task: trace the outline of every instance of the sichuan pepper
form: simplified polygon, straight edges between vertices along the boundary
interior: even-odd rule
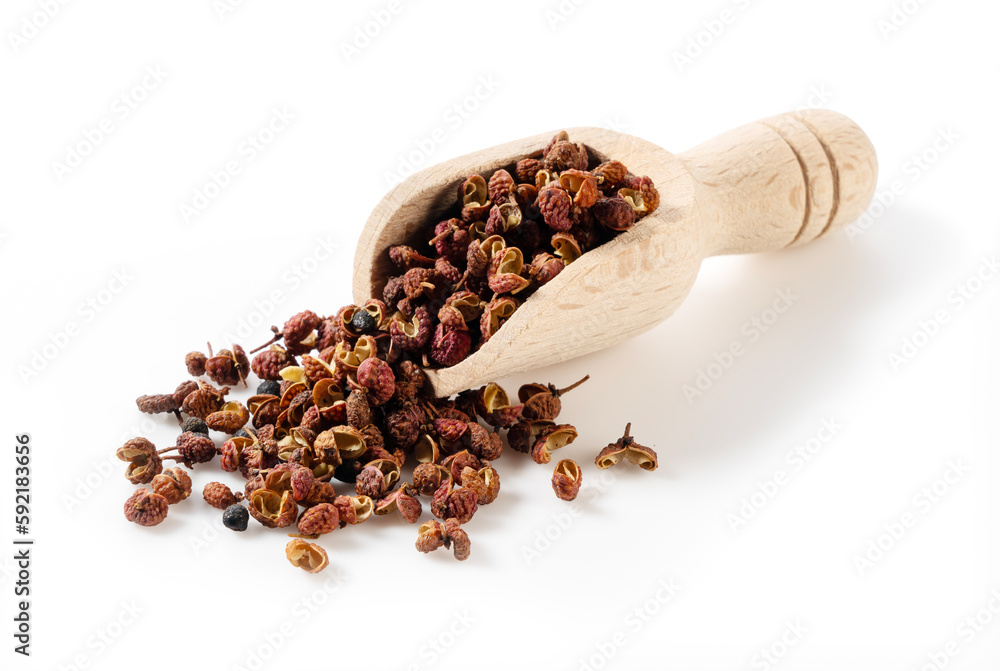
[[[564,459],[557,464],[552,477],[552,486],[558,498],[567,501],[571,501],[576,498],[580,489],[582,482],[582,473],[578,464],[573,459]]]
[[[169,503],[163,496],[154,492],[150,492],[144,488],[140,488],[127,500],[124,506],[125,518],[141,526],[155,526],[162,522],[167,515]]]
[[[507,428],[510,447],[543,464],[578,435],[571,425],[554,423],[561,411],[560,396],[588,378],[561,390],[552,385],[524,385],[514,403],[496,383],[446,399],[431,399],[423,367],[457,365],[494,336],[533,292],[556,277],[583,254],[628,229],[657,208],[660,198],[650,178],[633,175],[619,161],[594,162],[587,148],[560,132],[538,153],[487,175],[470,175],[459,182],[453,210],[404,245],[393,245],[386,253],[396,272],[387,275],[381,295],[324,316],[305,309],[292,317],[249,357],[238,344],[217,352],[189,352],[184,361],[190,375],[211,380],[186,380],[171,393],[141,397],[136,402],[144,412],[173,412],[183,424],[174,447],[159,451],[146,439],[134,439],[118,451],[128,463],[127,476],[134,484],[152,483],[154,491],[138,490],[128,501],[125,516],[140,524],[154,525],[164,518],[168,504],[190,496],[190,479],[181,468],[163,469],[163,458],[191,464],[209,462],[219,453],[222,470],[241,474],[247,481],[237,494],[221,483],[207,484],[202,498],[223,511],[223,525],[241,532],[251,516],[267,528],[297,526],[301,535],[311,537],[398,511],[407,522],[419,522],[424,496],[437,519],[419,527],[417,547],[425,552],[446,546],[462,561],[470,555],[469,537],[461,526],[498,497],[501,480],[492,463],[504,450],[499,430]],[[298,537],[285,548],[290,562],[309,571],[319,571],[329,562],[323,549]],[[562,460],[552,476],[558,496],[569,499],[579,490],[580,470],[573,460]],[[625,457],[646,468],[655,467],[655,453],[626,440],[603,456],[608,464]],[[226,399],[231,387],[246,386],[250,370],[261,379],[255,394],[244,403]],[[356,496],[337,495],[332,479],[350,483]],[[400,483],[404,465],[415,460],[412,483]],[[210,430],[229,434],[219,448],[209,435]]]
[[[329,563],[328,555],[322,547],[302,539],[294,539],[286,545],[286,557],[291,564],[310,573],[317,573],[323,570]]]
[[[178,467],[166,469],[152,479],[151,485],[154,492],[164,497],[168,504],[175,504],[189,497],[192,491],[192,484],[190,476],[182,469]]]
[[[637,443],[634,438],[630,436],[631,422],[626,427],[623,437],[604,448],[596,457],[595,462],[598,468],[606,469],[620,462],[623,458],[637,465],[644,470],[651,471],[656,469],[658,465],[656,452],[650,448]]]

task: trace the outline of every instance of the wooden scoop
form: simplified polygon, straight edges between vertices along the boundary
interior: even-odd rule
[[[486,344],[455,366],[427,371],[435,395],[446,396],[522,371],[541,367],[605,348],[646,331],[672,314],[688,294],[703,259],[713,255],[770,251],[802,244],[834,233],[857,218],[867,208],[876,186],[877,166],[876,152],[865,133],[847,117],[828,110],[808,110],[767,118],[736,129],[678,155],[639,138],[611,130],[587,127],[566,129],[571,140],[585,143],[594,159],[620,159],[634,175],[650,175],[661,196],[660,208],[614,239],[587,252],[529,298]],[[392,244],[410,244],[423,252],[428,222],[436,223],[455,203],[458,184],[470,174],[490,174],[542,149],[554,133],[550,132],[463,156],[419,172],[391,190],[374,209],[361,236],[355,255],[353,293],[357,304],[381,295],[387,277],[396,272],[387,255]]]

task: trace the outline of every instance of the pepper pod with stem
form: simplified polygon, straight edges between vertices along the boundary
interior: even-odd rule
[[[561,395],[576,388],[588,380],[590,376],[586,374],[584,378],[562,389],[558,389],[552,384],[543,385],[538,383],[525,384],[519,389],[518,396],[523,406],[522,417],[528,421],[553,420],[560,414],[562,408],[560,399]]]

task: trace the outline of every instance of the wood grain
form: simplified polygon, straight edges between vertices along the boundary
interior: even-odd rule
[[[862,130],[847,117],[827,110],[809,110],[768,118],[728,132],[677,156],[645,140],[615,131],[593,128],[566,128],[572,140],[584,142],[594,153],[619,159],[636,174],[650,175],[662,196],[659,209],[625,233],[587,253],[527,299],[491,340],[460,364],[427,372],[436,395],[449,395],[518,372],[544,366],[608,347],[648,330],[673,313],[690,291],[702,260],[711,255],[770,251],[801,244],[838,231],[862,214],[874,192],[877,173],[876,152]],[[436,221],[456,201],[458,184],[468,175],[478,173],[486,176],[538,150],[555,133],[545,133],[460,157],[419,172],[391,190],[374,209],[359,240],[355,256],[353,290],[356,303],[379,295],[392,270],[386,251],[391,244],[419,242],[428,221]]]

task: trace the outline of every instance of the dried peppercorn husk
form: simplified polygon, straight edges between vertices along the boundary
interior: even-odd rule
[[[516,247],[506,247],[493,255],[487,270],[488,287],[497,295],[508,294],[517,294],[529,287],[531,281],[522,275],[524,268],[524,259],[522,251]]]
[[[482,466],[481,460],[474,454],[468,450],[462,450],[446,458],[441,465],[447,470],[451,476],[451,480],[457,483],[461,483],[461,474],[465,467],[470,467],[478,471]]]
[[[443,417],[435,418],[433,425],[434,430],[440,438],[451,443],[458,441],[463,437],[468,430],[469,422],[468,418],[463,419]],[[436,457],[430,461],[437,461]],[[424,460],[418,457],[419,462]]]
[[[210,462],[216,455],[218,450],[213,440],[206,435],[190,432],[184,432],[178,436],[175,448],[178,452],[178,456],[173,456],[165,458],[181,460],[189,469],[193,464]]]
[[[362,434],[356,429],[350,426],[342,425],[324,431],[317,436],[314,445],[314,449],[321,460],[335,466],[347,459],[356,459],[364,454],[367,448]]]
[[[441,547],[452,548],[456,560],[463,561],[471,555],[471,543],[467,534],[461,527],[459,520],[451,518],[441,522],[434,520],[425,523],[419,527],[417,540],[415,544],[418,551],[425,553],[431,552]]]
[[[358,366],[357,373],[357,381],[367,392],[368,397],[374,405],[381,405],[391,399],[395,390],[395,376],[389,364],[382,360],[375,357],[369,357]]]
[[[572,198],[568,192],[555,184],[551,184],[541,189],[538,194],[537,204],[546,225],[555,231],[562,232],[569,231],[573,224],[570,214],[571,209],[573,205]]]
[[[142,454],[151,455],[156,453],[156,447],[152,442],[143,437],[136,437],[126,442],[116,453],[117,458],[124,461],[130,461],[136,456]]]
[[[295,520],[298,508],[291,491],[286,491],[280,494],[265,488],[261,488],[253,492],[248,499],[248,509],[251,515],[264,526],[269,528],[286,527],[292,524]]]
[[[504,203],[510,195],[514,193],[516,186],[514,179],[508,171],[501,168],[494,173],[490,178],[487,184],[488,198],[494,203]]]
[[[206,362],[205,367],[205,371],[207,375],[212,382],[221,386],[234,386],[240,382],[240,378],[232,350],[224,349],[213,355],[211,345],[209,344],[210,357]]]
[[[457,364],[467,357],[471,350],[472,343],[470,335],[463,323],[463,328],[457,329],[448,329],[442,324],[437,325],[431,345],[430,357],[434,362],[442,366],[449,366]]]
[[[566,266],[579,259],[583,252],[583,250],[578,239],[569,233],[561,232],[553,235],[550,243],[554,250],[554,254],[562,260]]]
[[[270,348],[257,354],[251,362],[251,368],[255,375],[264,380],[280,380],[280,371],[286,367],[296,365],[296,358],[284,348],[279,345],[272,345]]]
[[[454,480],[450,476],[447,480],[443,480],[440,485],[434,492],[431,499],[430,508],[431,513],[436,517],[443,519],[447,516],[448,508],[448,499],[454,489]]]
[[[369,462],[365,468],[372,468],[377,469],[382,476],[382,482],[387,492],[393,489],[399,482],[399,477],[401,473],[399,464],[394,458],[379,458]]]
[[[453,518],[444,520],[444,545],[446,548],[451,547],[456,560],[461,561],[467,560],[471,553],[471,542],[465,530],[461,528],[462,521]]]
[[[380,499],[385,492],[385,483],[381,472],[377,467],[365,466],[358,475],[356,480],[355,487],[357,494],[367,496],[373,499]]]
[[[244,448],[253,445],[253,441],[248,441],[243,446],[233,439],[226,440],[219,449],[220,459],[220,465],[223,471],[228,472],[234,472],[241,469],[244,464],[242,457]]]
[[[327,567],[329,563],[328,555],[322,547],[302,539],[293,539],[286,546],[286,557],[291,564],[310,573],[318,573]]]
[[[534,445],[537,438],[548,429],[555,426],[554,421],[544,420],[539,420],[529,421],[522,418],[508,431],[507,440],[513,450],[523,453],[530,453]]]
[[[299,428],[308,431],[314,435],[323,429],[323,419],[318,408],[314,405],[310,405],[303,414],[300,423]]]
[[[186,395],[182,403],[182,410],[186,413],[204,420],[212,413],[222,408],[225,396],[230,392],[228,386],[218,389],[206,383],[201,382],[198,389],[192,391]]]
[[[418,529],[418,536],[415,544],[417,550],[424,553],[428,553],[433,551],[444,545],[444,525],[437,520],[431,520],[421,525]]]
[[[499,474],[489,461],[484,460],[477,474],[480,480],[484,483],[485,489],[479,497],[478,502],[479,505],[487,505],[495,501],[499,495],[500,485],[500,479]]]
[[[506,234],[520,226],[523,220],[523,214],[515,196],[511,193],[504,202],[492,205],[483,230],[486,235]]]
[[[487,182],[481,175],[472,175],[462,182],[459,187],[459,195],[462,207],[461,214],[462,220],[469,222],[475,221],[484,217],[492,204],[489,198]]]
[[[299,463],[282,463],[265,473],[264,487],[277,493],[291,492],[295,501],[303,501],[309,494],[315,479],[314,473],[310,467]]]
[[[331,378],[317,381],[312,388],[312,398],[314,406],[318,409],[321,419],[325,423],[342,423],[346,416],[346,403],[343,389],[337,381]]]
[[[177,408],[181,408],[186,397],[200,387],[199,383],[193,380],[185,380],[177,385],[173,393],[174,401]],[[226,393],[220,390],[220,393],[224,394]]]
[[[498,459],[502,451],[503,444],[499,434],[491,433],[475,422],[468,422],[467,430],[463,435],[459,443],[465,450],[479,458],[493,460]]]
[[[531,453],[532,458],[536,463],[547,464],[551,459],[551,452],[572,443],[578,436],[577,430],[570,424],[561,424],[546,428],[536,440]]]
[[[543,156],[543,166],[548,169],[559,172],[571,169],[585,170],[588,162],[588,157],[586,149],[582,144],[569,142],[568,138],[557,140],[545,149]]]
[[[536,174],[542,167],[542,161],[535,158],[526,158],[517,162],[515,169],[515,174],[518,181],[524,183],[534,183]]]
[[[631,423],[628,423],[622,438],[604,448],[595,459],[596,466],[601,469],[606,469],[620,462],[623,458],[637,465],[644,470],[652,471],[656,469],[658,465],[657,455],[652,448],[636,443],[634,438],[630,436]]]
[[[468,228],[468,222],[454,218],[440,222],[434,229],[434,236],[429,242],[434,248],[438,256],[445,259],[451,263],[459,263],[471,238]],[[489,201],[484,206],[483,213],[489,209]]]
[[[405,450],[409,449],[415,444],[421,433],[421,427],[426,421],[426,414],[418,404],[409,402],[404,402],[397,405],[385,416],[384,425],[384,436],[388,445]]]
[[[348,521],[351,524],[360,524],[367,520],[374,512],[374,502],[370,497],[363,495],[349,497],[342,497],[347,499],[346,504],[351,510]],[[340,501],[341,497],[338,497],[336,504],[339,510],[343,513],[343,505]]]
[[[425,495],[433,495],[436,490],[441,486],[443,482],[447,482],[452,479],[450,470],[439,464],[429,463],[422,463],[415,468],[413,472],[413,484],[419,493]]]
[[[510,296],[499,296],[489,301],[486,306],[480,320],[480,326],[483,342],[489,340],[499,329],[514,313],[519,306],[519,302],[514,298]]]
[[[555,278],[565,267],[565,261],[547,252],[540,252],[536,254],[528,268],[529,277],[533,279],[539,286],[543,286]]]
[[[450,518],[456,518],[462,523],[468,522],[478,509],[478,494],[473,490],[465,488],[452,489],[445,494],[441,493],[448,483],[441,486],[434,496],[431,509],[433,514],[441,519]]]
[[[398,489],[389,493],[377,502],[374,511],[375,515],[386,515],[396,511],[400,512],[401,516],[409,523],[416,523],[422,511],[421,502],[414,496],[415,492],[409,484],[404,484]]]
[[[347,422],[351,427],[360,431],[371,423],[372,415],[367,393],[365,390],[357,390],[349,395],[346,401],[346,414]]]
[[[562,406],[560,396],[589,380],[589,374],[577,382],[563,389],[558,389],[552,384],[544,385],[537,383],[522,385],[518,393],[519,399],[523,405],[521,416],[528,421],[547,420],[555,420],[561,412]]]
[[[618,185],[625,177],[627,173],[627,168],[620,161],[614,160],[602,162],[591,171],[596,177],[599,185],[604,190],[610,189]]]
[[[242,496],[237,497],[227,485],[219,482],[211,482],[206,484],[203,490],[203,498],[208,504],[217,509],[224,510],[230,506],[237,503],[242,500]]]
[[[590,208],[596,203],[601,194],[598,189],[597,176],[584,170],[568,169],[559,174],[559,186],[571,195],[573,205],[580,208]]]
[[[205,419],[206,423],[210,429],[229,434],[234,434],[246,424],[250,418],[250,414],[247,408],[240,403],[236,402],[227,402],[219,410],[208,415]]]
[[[431,434],[422,434],[413,447],[413,454],[417,461],[422,464],[433,464],[440,460],[441,456],[441,451],[439,443]]]
[[[307,508],[323,503],[334,503],[337,497],[337,493],[335,487],[329,482],[314,480],[308,494],[300,503]]]
[[[576,498],[580,489],[582,482],[582,473],[578,464],[573,459],[564,459],[557,463],[552,476],[552,486],[558,498],[567,501],[571,501]]]
[[[307,352],[312,349],[316,341],[315,329],[319,326],[321,319],[313,311],[305,310],[295,315],[286,321],[281,330],[281,337],[289,354],[296,355]]]
[[[389,248],[388,252],[390,258],[399,270],[405,271],[415,267],[423,267],[425,268],[433,266],[434,260],[426,256],[421,254],[415,248],[405,245],[394,245]]]
[[[323,379],[333,378],[336,374],[335,367],[319,358],[304,354],[302,358],[301,370],[306,379],[312,382],[316,382]],[[279,374],[286,373],[292,368],[297,368],[290,366],[283,369]]]
[[[301,513],[297,522],[297,527],[300,533],[306,535],[320,535],[329,533],[340,527],[340,516],[337,507],[331,503],[320,503],[306,509]]]
[[[162,471],[161,457],[157,454],[155,446],[152,442],[142,437],[138,437],[128,441],[116,451],[116,458],[128,462],[125,475],[131,484],[145,484],[151,482],[153,478]]]
[[[480,476],[478,471],[470,467],[466,467],[462,469],[461,478],[461,484],[462,488],[467,489],[474,492],[477,500],[477,504],[484,504],[487,493],[487,488],[485,483]]]
[[[126,478],[133,484],[145,484],[151,482],[153,478],[162,471],[162,462],[159,455],[154,454],[148,457],[138,457],[130,462],[126,469]]]
[[[474,400],[477,414],[485,421],[495,427],[506,427],[511,426],[520,418],[522,411],[522,405],[511,405],[509,398],[505,390],[496,383],[490,383],[480,388]]]
[[[171,412],[177,410],[178,406],[172,394],[157,394],[153,395],[145,395],[141,396],[136,399],[136,405],[141,412],[149,414],[155,414]]]
[[[264,426],[269,425],[273,425],[277,420],[282,411],[279,397],[275,395],[263,394],[265,395],[256,395],[247,400],[247,406],[248,410],[253,416],[252,423],[255,428],[259,429]]]
[[[449,310],[448,314],[456,314],[466,326],[477,321],[483,310],[483,303],[477,294],[467,290],[461,290],[453,293],[445,301],[442,311]],[[461,329],[463,325],[456,320],[452,319],[451,323],[445,325],[450,328]],[[443,324],[446,320],[441,318],[441,312],[439,312],[439,318]]]
[[[124,505],[124,513],[127,520],[142,526],[154,526],[160,524],[167,515],[169,505],[166,499],[159,494],[148,491],[144,488],[140,488],[129,497]]]
[[[422,390],[426,381],[426,376],[421,368],[413,362],[408,360],[403,360],[398,366],[395,397],[395,401],[405,401],[412,402]]]
[[[593,208],[594,216],[598,223],[611,231],[625,231],[632,227],[636,220],[636,212],[629,202],[619,196],[615,198],[599,198]]]
[[[192,490],[192,484],[190,476],[182,469],[178,467],[164,469],[164,471],[153,478],[151,482],[152,491],[163,497],[171,505],[179,502],[189,497]]]
[[[434,328],[430,312],[422,307],[415,310],[412,317],[407,317],[401,313],[397,313],[390,319],[389,332],[394,344],[404,350],[409,351],[418,351],[430,341]]]
[[[643,215],[648,215],[658,208],[660,201],[660,196],[651,179],[647,176],[635,176],[630,174],[623,180],[623,184],[627,187],[638,193],[641,199],[644,210]]]
[[[185,357],[185,363],[188,373],[193,376],[197,377],[205,374],[205,365],[207,361],[206,355],[198,351],[190,351]]]
[[[473,277],[483,277],[487,275],[492,258],[498,253],[502,252],[507,246],[503,236],[493,234],[480,241],[478,240],[471,242],[467,249],[466,256],[466,263],[468,271]]]

